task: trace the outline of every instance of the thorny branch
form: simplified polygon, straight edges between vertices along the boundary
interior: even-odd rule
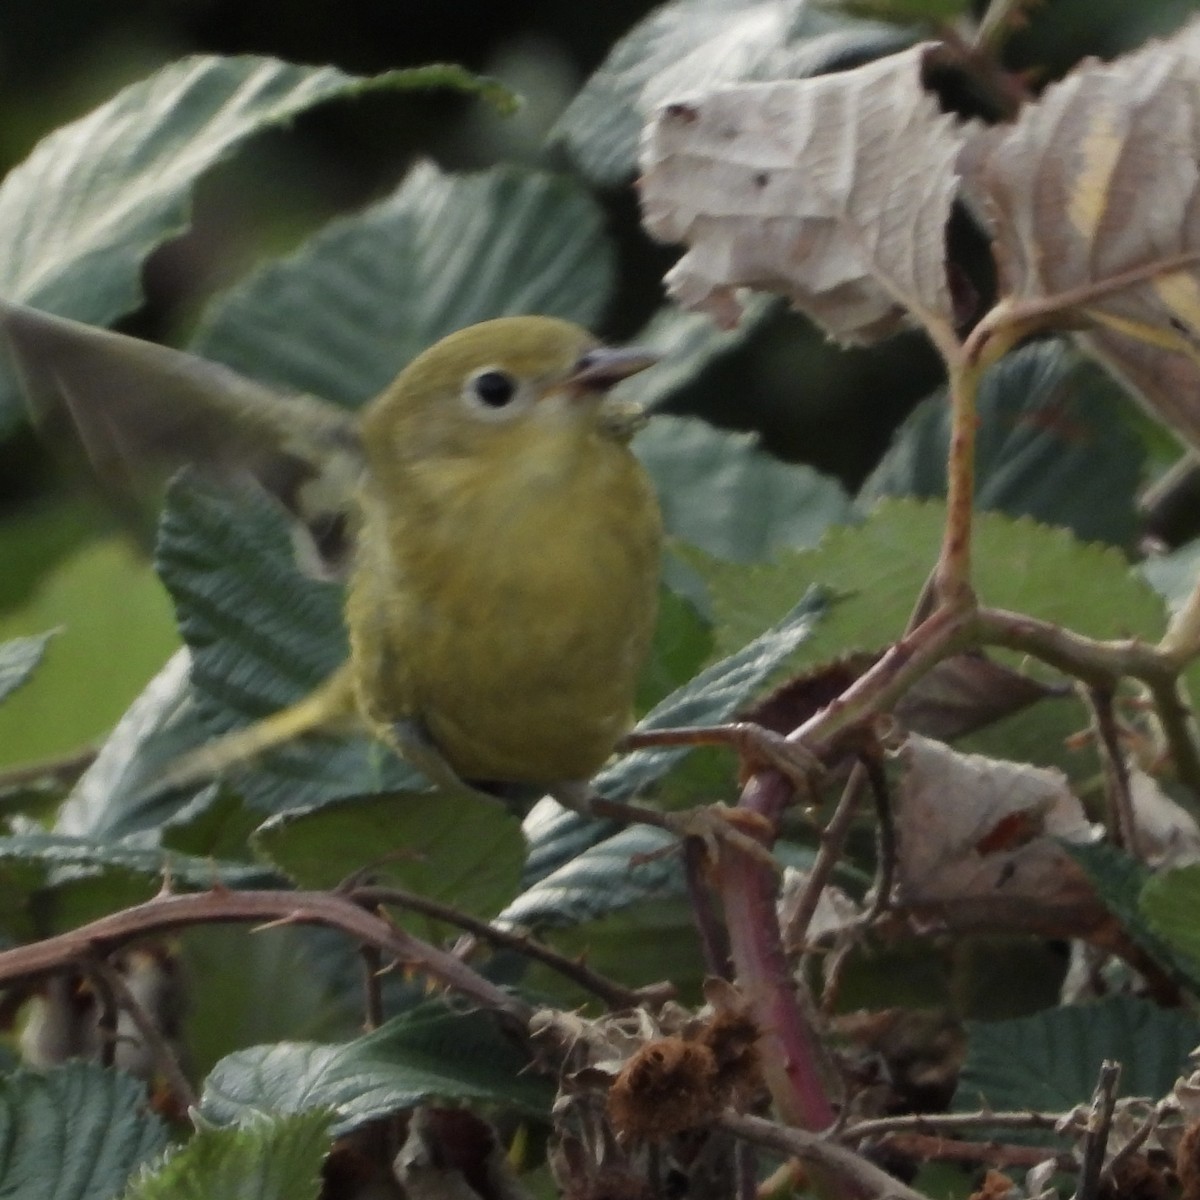
[[[1120,1063],[1105,1061],[1101,1067],[1091,1106],[1087,1131],[1082,1152],[1080,1173],[1074,1200],[1094,1200],[1098,1190],[1116,1102],[1116,1092],[1121,1072]]]
[[[490,982],[454,956],[412,936],[381,917],[368,912],[355,900],[336,893],[295,891],[232,891],[221,888],[194,894],[161,894],[143,903],[96,920],[73,931],[0,952],[0,986],[38,978],[102,956],[140,938],[198,924],[231,923],[320,925],[339,930],[360,943],[402,962],[464,998],[480,1004],[523,1033],[534,1009],[518,997]]]
[[[896,837],[890,802],[887,778],[879,756],[869,752],[861,760],[868,779],[875,804],[877,823],[877,859],[876,876],[872,891],[870,907],[863,920],[867,923],[872,922],[887,910],[891,897],[896,859]]]
[[[844,849],[846,840],[867,786],[866,770],[861,763],[856,763],[852,769],[834,811],[821,834],[820,844],[815,861],[809,871],[800,900],[790,914],[787,926],[782,930],[788,950],[798,949],[802,946],[822,893],[827,885]]]
[[[902,1133],[888,1136],[881,1144],[890,1152],[917,1162],[937,1161],[970,1166],[988,1166],[999,1170],[1012,1169],[1030,1169],[1046,1161],[1049,1156],[1045,1148],[987,1141],[962,1141],[937,1135],[917,1133]],[[1078,1163],[1072,1153],[1062,1153],[1054,1156],[1057,1171],[1072,1172],[1078,1169]]]
[[[838,1145],[816,1134],[799,1129],[786,1127],[759,1117],[729,1112],[721,1117],[719,1125],[738,1137],[785,1155],[791,1156],[846,1181],[861,1196],[892,1200],[927,1200],[923,1196],[855,1152]]]
[[[564,956],[526,934],[502,929],[414,892],[389,886],[357,886],[349,892],[351,898],[368,908],[392,905],[405,908],[458,927],[482,940],[540,962],[603,1000],[612,1009],[632,1008],[645,1003],[657,1004],[672,997],[674,989],[667,983],[639,990],[627,988],[594,971],[584,963]]]
[[[859,1121],[848,1125],[840,1131],[840,1140],[852,1143],[896,1133],[916,1132],[921,1133],[968,1131],[980,1129],[1053,1130],[1066,1114],[1028,1111],[991,1113],[980,1111],[965,1113],[906,1114]]]
[[[788,735],[826,763],[938,663],[963,649],[995,644],[1022,651],[1076,677],[1099,693],[1111,691],[1122,678],[1131,677],[1146,683],[1154,697],[1172,688],[1187,658],[1177,647],[1150,646],[1137,640],[1098,641],[1032,618],[978,606],[968,591],[960,591],[899,640],[843,694]],[[718,878],[738,979],[768,1040],[778,1043],[763,1059],[786,1064],[786,1070],[768,1071],[766,1079],[776,1105],[790,1123],[812,1130],[826,1127],[832,1116],[820,1051],[821,1041],[796,1002],[774,911],[775,877],[739,849],[722,846]],[[766,819],[773,829],[790,798],[790,786],[780,773],[767,769],[753,775],[741,794],[740,808]],[[1188,780],[1190,763],[1199,763],[1190,730],[1179,721],[1172,727],[1163,722],[1182,777]],[[836,860],[833,847],[826,858],[825,870]],[[1200,771],[1190,778],[1200,794]]]
[[[1104,768],[1106,793],[1108,808],[1108,825],[1115,843],[1124,848],[1135,858],[1140,858],[1128,766],[1120,740],[1120,733],[1113,709],[1113,692],[1111,688],[1090,687],[1085,691],[1092,714],[1095,739]]]
[[[362,946],[359,951],[362,962],[364,999],[364,1027],[368,1032],[377,1029],[383,1022],[383,1004],[380,977],[383,967],[383,960],[378,948],[371,946]]]

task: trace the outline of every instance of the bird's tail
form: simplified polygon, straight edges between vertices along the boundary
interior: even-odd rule
[[[246,764],[268,751],[303,736],[320,732],[335,733],[361,728],[349,664],[345,664],[315,689],[296,703],[244,728],[232,731],[177,758],[156,781],[156,789],[173,788],[208,780],[233,766]]]

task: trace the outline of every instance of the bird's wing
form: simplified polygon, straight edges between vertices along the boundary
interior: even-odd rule
[[[321,574],[338,574],[348,558],[352,534],[354,493],[365,464],[355,416],[313,396],[283,394],[220,365],[177,350],[0,300],[0,326],[34,421],[57,446],[73,436],[83,445],[101,484],[111,491],[124,492],[149,466],[172,467],[189,463],[224,470],[246,470],[283,503],[308,530],[319,561],[314,567]]]

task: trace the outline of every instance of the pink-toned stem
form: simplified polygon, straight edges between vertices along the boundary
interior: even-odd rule
[[[936,594],[941,605],[956,610],[968,609],[974,601],[971,579],[971,542],[975,483],[976,393],[979,375],[977,370],[954,364],[950,374],[951,430],[947,467],[948,481],[946,520],[941,551],[934,575]]]
[[[761,1049],[766,1081],[782,1118],[788,1123],[814,1132],[831,1126],[836,1116],[826,1091],[825,1073],[818,1041],[797,1001],[784,950],[775,907],[776,875],[763,863],[731,845],[721,846],[718,886],[723,904],[737,983],[762,1031]],[[788,784],[776,772],[761,772],[751,780],[743,794],[743,807],[756,809],[755,793],[787,792]],[[766,807],[774,806],[774,798],[766,798]]]
[[[199,894],[162,894],[144,903],[104,917],[72,931],[0,953],[0,986],[65,970],[144,937],[194,925],[225,922],[321,925],[336,929],[500,1015],[523,1030],[534,1010],[510,993],[488,981],[457,958],[413,936],[344,895],[332,892],[236,891],[216,888]]]

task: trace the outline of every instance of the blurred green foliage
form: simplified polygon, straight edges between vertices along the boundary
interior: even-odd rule
[[[635,79],[656,21],[679,34],[699,11],[717,22],[707,48],[719,47],[724,16],[755,8],[753,0],[678,0],[666,9],[628,0],[604,5],[380,2],[278,5],[211,0],[124,4],[117,12],[62,0],[0,11],[0,171],[22,160],[43,135],[188,53],[264,54],[365,75],[444,60],[495,76],[526,99],[513,117],[452,90],[414,94],[381,88],[298,115],[289,127],[258,130],[239,153],[171,200],[193,205],[190,229],[155,226],[148,260],[126,253],[124,287],[141,272],[147,303],[120,327],[270,369],[299,387],[310,346],[340,313],[380,313],[380,296],[402,309],[399,334],[386,341],[386,320],[358,331],[375,350],[351,355],[364,385],[332,351],[314,365],[346,381],[346,404],[360,399],[414,350],[450,327],[520,302],[589,321],[614,340],[644,329],[651,344],[678,351],[667,384],[646,375],[646,401],[760,435],[791,467],[695,422],[662,422],[641,440],[674,535],[696,544],[671,562],[655,660],[643,696],[672,722],[722,718],[780,668],[881,647],[902,629],[937,550],[946,435],[936,357],[915,334],[852,353],[830,347],[807,321],[764,302],[734,335],[661,309],[661,274],[674,255],[642,235],[616,140],[605,157],[606,185],[592,186],[552,130],[590,75],[582,104],[624,106],[613,126],[629,134],[619,71],[590,76],[615,45]],[[343,744],[354,772],[324,746],[302,748],[273,783],[276,806],[253,783],[165,798],[142,791],[138,779],[204,734],[205,679],[225,682],[271,640],[238,641],[236,621],[270,592],[239,591],[240,576],[273,579],[285,639],[269,658],[313,682],[343,651],[336,593],[293,581],[287,536],[263,513],[225,514],[226,497],[180,484],[171,493],[158,553],[199,667],[190,691],[178,660],[156,677],[46,835],[18,822],[3,844],[0,895],[14,914],[0,930],[8,938],[42,936],[145,896],[172,854],[181,886],[262,881],[324,886],[374,855],[398,854],[393,876],[432,893],[445,886],[470,908],[562,928],[561,946],[639,984],[667,973],[696,993],[703,968],[687,929],[677,860],[660,858],[662,834],[586,827],[569,814],[524,823],[497,809],[475,825],[448,810],[434,823],[414,803],[407,822],[388,818],[390,776],[376,746]],[[1021,350],[991,376],[982,397],[980,474],[979,579],[983,596],[1100,636],[1157,636],[1180,583],[1132,574],[1137,489],[1159,449],[1107,380],[1053,343]],[[149,564],[149,535],[78,488],[23,427],[0,439],[0,638],[15,694],[0,709],[0,766],[71,751],[109,729],[179,643],[169,597]],[[249,936],[192,936],[189,957],[206,986],[192,1037],[203,1069],[247,1040],[345,1034],[355,986],[323,942],[299,937],[264,953]],[[1089,52],[1116,53],[1176,24],[1196,6],[1175,1],[1043,0],[1008,47],[1009,64],[1044,80]],[[942,1003],[953,990],[969,1015],[1010,1017],[1046,1003],[1060,984],[1056,955],[1043,947],[1025,989],[949,984],[938,952],[923,944],[898,951],[902,988],[868,960],[850,966],[847,991],[857,1004]],[[677,753],[644,751],[609,768],[610,795],[658,787],[658,799],[703,799],[732,786],[728,760],[697,756],[663,784]],[[391,237],[433,247],[429,275],[328,283],[343,252],[368,265]],[[1081,708],[1000,726],[995,752],[1058,761]],[[1187,955],[1195,878],[1169,883],[1147,915]],[[809,29],[838,24],[836,6],[774,0],[802,54]],[[256,1103],[270,1046],[219,1068]],[[947,0],[884,0],[853,6],[862,14],[888,8],[951,20]],[[1035,1023],[996,1030],[995,1055],[1058,1027]],[[17,641],[61,627],[30,682],[23,679],[39,643]],[[1025,1106],[1036,1062],[997,1096]],[[310,1042],[292,1067],[325,1066],[329,1048]],[[1097,873],[1097,887],[1120,919],[1121,886]],[[1065,763],[1080,786],[1097,770],[1090,753]],[[261,812],[300,798],[310,804],[260,825]],[[454,277],[435,255],[470,244]],[[810,828],[780,856],[808,862]],[[287,1003],[256,1003],[302,974]],[[420,303],[435,281],[444,284],[444,310]],[[335,772],[341,792],[320,791],[319,769]],[[476,877],[465,901],[451,865]],[[1060,1093],[1085,1098],[1087,1071]],[[778,635],[750,641],[787,613]],[[1171,1037],[1171,1070],[1188,1037]],[[1113,1044],[1098,1036],[1087,1063]],[[709,651],[729,658],[700,672]],[[217,726],[254,715],[217,713]],[[491,168],[466,181],[450,171]],[[998,1073],[976,1053],[981,1078]],[[539,972],[536,987],[563,986]]]

